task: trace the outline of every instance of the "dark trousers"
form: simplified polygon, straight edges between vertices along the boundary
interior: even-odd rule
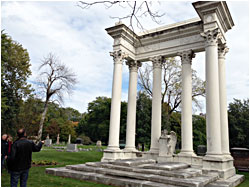
[[[4,167],[5,157],[3,156],[1,156],[1,171],[2,171]]]
[[[20,187],[26,187],[27,185],[28,176],[29,172],[29,169],[25,170],[23,170],[19,172],[16,172],[10,171],[11,178],[10,179],[11,183],[11,187],[17,187],[18,185],[18,181],[20,178]]]

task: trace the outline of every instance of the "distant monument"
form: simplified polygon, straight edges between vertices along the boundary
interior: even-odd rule
[[[48,133],[45,141],[45,146],[51,146],[52,144],[52,139],[49,138],[49,134]]]
[[[71,144],[71,134],[69,134],[68,140],[68,144]]]
[[[97,148],[98,147],[101,147],[102,145],[102,143],[99,139],[96,143]]]
[[[59,134],[58,133],[57,138],[56,144],[60,144],[59,140],[60,140]]]

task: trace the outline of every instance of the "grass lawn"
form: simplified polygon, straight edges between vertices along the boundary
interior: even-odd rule
[[[92,151],[70,152],[59,152],[54,149],[50,149],[45,147],[42,147],[45,149],[37,153],[33,153],[33,161],[39,161],[43,160],[54,161],[58,162],[59,164],[55,166],[40,166],[32,167],[30,170],[27,186],[32,187],[107,187],[107,185],[95,183],[94,182],[82,181],[69,178],[64,178],[46,174],[45,171],[46,168],[55,167],[59,167],[72,164],[80,164],[88,162],[100,161],[103,154],[102,152]],[[1,176],[1,187],[10,187],[10,177],[6,170],[4,170]]]
[[[59,152],[54,149],[46,147],[42,151],[37,153],[33,153],[33,161],[45,161],[43,160],[52,161],[56,161],[59,165],[43,166],[35,166],[30,169],[29,177],[27,185],[29,187],[108,187],[107,185],[95,183],[94,182],[82,181],[69,178],[57,177],[58,176],[49,175],[45,173],[45,169],[48,168],[59,167],[72,164],[82,164],[88,162],[100,161],[102,157],[103,153],[95,150],[96,146],[79,146],[82,148],[93,148],[92,151],[68,152]],[[10,187],[10,177],[6,170],[4,170],[1,176],[1,187]],[[249,172],[236,172],[239,174],[243,174],[246,180],[237,187],[249,187]]]
[[[239,185],[237,186],[240,187],[249,187],[249,172],[238,172],[237,170],[237,174],[241,174],[245,176],[245,178],[244,182],[243,182]]]

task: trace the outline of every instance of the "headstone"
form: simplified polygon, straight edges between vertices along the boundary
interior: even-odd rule
[[[68,140],[68,144],[71,144],[71,134],[69,134]]]
[[[49,135],[48,133],[46,139],[49,139]]]
[[[67,144],[67,150],[65,151],[70,152],[78,152],[77,144]]]
[[[82,139],[81,138],[77,138],[76,140],[76,144],[82,144]]]
[[[101,147],[102,145],[102,143],[99,139],[96,143],[97,148],[98,147]]]
[[[174,153],[177,140],[177,137],[175,132],[171,131],[169,135],[168,134],[167,130],[163,130],[162,133],[162,134],[159,140],[159,156],[172,156]]]
[[[238,148],[234,147],[236,148],[231,148],[231,154],[234,159],[234,166],[240,171],[249,171],[249,149],[247,148]]]
[[[57,137],[57,141],[56,144],[60,144],[59,140],[60,138],[58,133]]]
[[[197,155],[200,156],[205,156],[207,149],[205,145],[198,145],[197,150]]]
[[[45,142],[45,146],[51,146],[52,144],[52,139],[46,139]]]

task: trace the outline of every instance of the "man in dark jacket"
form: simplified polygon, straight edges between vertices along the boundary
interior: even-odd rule
[[[7,158],[8,152],[8,145],[7,138],[7,134],[3,134],[1,140],[1,171],[3,170],[4,166],[4,162]]]
[[[8,160],[8,168],[11,175],[11,187],[17,187],[19,178],[20,180],[20,186],[22,187],[26,187],[28,176],[29,170],[31,166],[32,158],[32,152],[39,152],[41,149],[44,142],[39,142],[37,146],[33,141],[28,140],[27,137],[25,129],[19,129],[17,132],[18,139],[13,143],[11,150],[10,158]]]

